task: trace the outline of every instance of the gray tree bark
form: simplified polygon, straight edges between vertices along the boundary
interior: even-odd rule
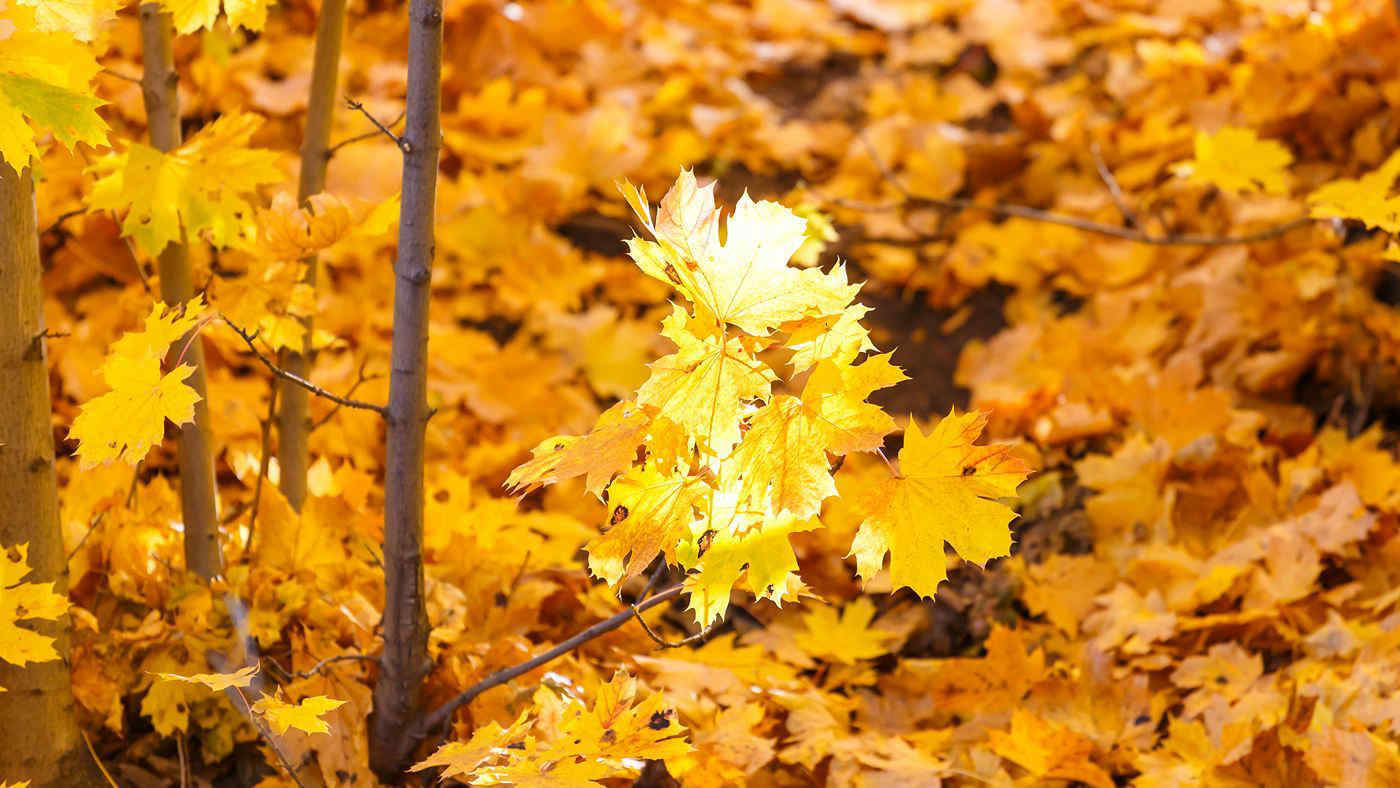
[[[425,609],[422,552],[424,505],[424,437],[429,414],[426,397],[429,289],[434,252],[435,195],[440,147],[440,93],[442,54],[442,0],[411,0],[408,75],[401,218],[395,272],[394,314],[386,450],[384,562],[385,566],[384,646],[374,696],[370,736],[372,767],[384,782],[397,782],[412,757],[413,741],[407,734],[422,712],[421,686],[431,666],[427,653],[428,622]]]

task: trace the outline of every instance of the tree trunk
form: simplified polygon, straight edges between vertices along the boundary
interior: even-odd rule
[[[219,575],[224,567],[218,537],[215,484],[207,402],[207,385],[202,341],[189,342],[182,361],[195,367],[187,383],[200,395],[192,422],[182,426],[178,447],[186,566],[206,580]],[[173,61],[173,25],[169,13],[162,13],[158,4],[146,3],[139,8],[144,70],[142,88],[152,145],[163,152],[173,150],[181,144],[177,89],[178,78]],[[169,305],[185,304],[194,296],[193,278],[187,247],[184,243],[172,243],[159,253],[158,266],[162,299]],[[171,351],[178,352],[188,343],[179,340]]]
[[[324,190],[329,153],[329,141],[337,92],[338,70],[345,19],[345,0],[323,0],[318,21],[314,59],[300,167],[298,198],[304,205],[307,199]],[[309,462],[308,436],[309,428],[308,406],[309,394],[304,388],[284,380],[279,380],[278,444],[279,486],[292,507],[300,511],[307,494],[307,473]],[[304,379],[308,379],[312,360],[312,325],[309,319],[305,323],[305,332],[301,351],[286,350],[281,355],[280,366]],[[309,261],[303,282],[315,287],[317,262],[314,257]]]
[[[427,654],[428,627],[423,593],[424,437],[429,414],[426,400],[428,307],[434,247],[435,194],[440,144],[440,92],[442,49],[442,0],[411,0],[407,97],[401,219],[396,261],[390,391],[387,415],[384,560],[385,567],[384,646],[375,690],[371,727],[371,766],[384,782],[397,782],[413,753],[411,739],[405,734],[421,714],[421,684],[431,667]]]
[[[28,542],[29,582],[55,582],[55,592],[66,593],[66,559],[60,529],[43,324],[40,266],[32,176],[27,169],[19,173],[0,161],[0,404],[0,520],[0,550]],[[32,622],[33,628],[53,637],[61,659],[19,667],[0,660],[0,734],[0,780],[29,780],[32,786],[95,785],[93,768],[75,721],[68,660],[68,627],[54,622]]]

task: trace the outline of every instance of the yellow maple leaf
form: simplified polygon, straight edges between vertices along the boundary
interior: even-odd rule
[[[852,543],[850,554],[857,559],[857,573],[867,581],[882,568],[886,554],[890,556],[890,580],[895,587],[906,586],[922,596],[933,596],[939,583],[946,579],[945,541],[964,559],[979,564],[1009,553],[1011,542],[1008,526],[1016,512],[994,499],[1014,496],[1018,485],[1028,474],[1027,466],[1003,445],[974,445],[988,421],[984,412],[950,413],[925,436],[911,419],[899,457],[899,475],[859,492],[859,506],[868,512]]]
[[[1096,788],[1112,788],[1114,782],[1105,770],[1090,759],[1094,746],[1090,740],[1067,728],[1050,723],[1022,709],[1017,709],[1013,712],[1010,731],[993,730],[988,733],[991,749],[999,755],[1025,769],[1037,779],[1056,779],[1080,782]]]
[[[115,19],[120,0],[17,0],[20,4],[30,6],[34,9],[35,29],[45,32],[61,32],[70,34],[80,41],[88,42],[94,39],[100,27]]]
[[[204,303],[200,298],[184,310],[169,308],[159,301],[147,317],[142,331],[128,332],[113,345],[99,372],[111,390],[83,404],[69,431],[69,437],[77,441],[82,467],[87,468],[116,459],[131,463],[140,461],[152,445],[162,439],[167,418],[177,425],[192,421],[199,394],[185,382],[195,369],[189,364],[180,364],[162,375],[161,360],[173,343],[193,330],[201,322]]]
[[[600,415],[591,432],[582,436],[556,436],[545,440],[535,447],[532,459],[514,469],[504,485],[510,490],[527,490],[539,484],[550,484],[585,474],[587,490],[599,495],[615,475],[633,464],[638,448],[645,440],[654,420],[646,409],[628,400],[615,405]]]
[[[164,681],[175,681],[202,685],[216,692],[220,692],[234,687],[243,688],[250,686],[254,676],[259,671],[259,666],[255,664],[230,673],[205,673],[185,675],[172,673],[160,672],[152,674]]]
[[[398,220],[399,200],[397,195],[377,204],[357,203],[326,193],[310,196],[305,207],[300,206],[290,193],[280,192],[274,198],[268,208],[258,210],[256,215],[257,237],[247,250],[256,256],[271,260],[292,261],[303,259],[352,238],[371,238],[382,234]]]
[[[1214,134],[1197,131],[1194,141],[1194,159],[1175,165],[1174,170],[1178,175],[1234,193],[1263,192],[1271,194],[1285,194],[1288,189],[1288,168],[1294,159],[1286,147],[1276,141],[1260,139],[1252,129],[1227,127]]]
[[[684,757],[692,748],[684,738],[686,731],[659,693],[641,697],[639,682],[621,670],[608,682],[598,686],[591,706],[571,695],[563,696],[545,686],[535,693],[533,706],[506,729],[494,723],[479,729],[467,743],[450,742],[413,767],[414,771],[440,767],[467,784],[510,784],[518,786],[600,786],[605,778],[635,776],[642,759],[666,760]]]
[[[779,394],[750,417],[748,429],[731,456],[734,469],[741,477],[740,496],[772,509],[772,513],[804,518],[817,514],[824,499],[838,494],[826,454],[827,429],[816,413],[796,397]]]
[[[1309,194],[1307,200],[1311,207],[1311,215],[1320,218],[1334,218],[1358,220],[1371,227],[1376,227],[1390,233],[1400,232],[1400,195],[1393,195],[1396,180],[1400,175],[1400,151],[1391,155],[1379,168],[1356,179],[1339,179],[1322,185]]]
[[[85,4],[78,2],[39,3],[36,8],[13,4],[0,7],[0,162],[18,170],[25,168],[39,152],[31,124],[49,133],[70,150],[79,142],[98,147],[106,143],[107,127],[95,110],[104,103],[93,95],[90,84],[100,69],[90,47],[79,40],[85,31],[66,28],[73,21],[66,16]]]
[[[276,696],[264,696],[254,703],[251,708],[254,713],[261,714],[271,727],[279,733],[284,733],[292,727],[309,734],[330,732],[329,725],[320,716],[344,705],[345,701],[319,696],[308,697],[295,704],[289,703],[281,698],[280,693]]]
[[[869,627],[876,613],[873,602],[867,597],[862,596],[846,605],[839,614],[834,606],[818,606],[803,615],[806,632],[799,632],[794,637],[795,643],[809,654],[847,664],[854,664],[860,660],[871,659],[884,655],[896,646],[892,643],[897,637],[894,633]]]
[[[671,558],[679,541],[691,535],[691,525],[699,517],[711,488],[698,477],[663,472],[653,465],[634,469],[617,478],[609,488],[610,521],[606,531],[587,545],[590,572],[613,585],[644,570],[658,553],[664,552]]]
[[[789,362],[796,373],[804,372],[822,360],[829,360],[838,365],[850,365],[860,354],[877,349],[870,339],[869,331],[859,322],[872,309],[862,304],[851,304],[833,319],[829,316],[802,321],[793,327],[786,345],[795,352]]]
[[[125,213],[121,229],[151,255],[160,252],[166,245],[193,235],[203,235],[216,246],[226,247],[243,238],[253,237],[255,225],[253,206],[246,197],[260,185],[280,180],[279,152],[251,147],[251,139],[264,121],[254,114],[227,114],[195,133],[180,149],[165,153],[139,143],[131,143],[126,151],[108,154],[89,170],[99,176],[88,199],[91,209]]]
[[[886,435],[895,428],[894,420],[878,406],[865,401],[874,391],[894,385],[908,378],[902,370],[890,363],[891,353],[868,357],[859,365],[838,365],[830,361],[822,361],[816,366],[803,391],[803,401],[825,428],[825,449],[836,454],[845,454],[855,451],[873,451],[881,446]]]
[[[162,4],[172,15],[176,30],[182,34],[187,34],[202,28],[211,29],[217,19],[221,4],[231,28],[243,27],[254,32],[262,30],[266,23],[268,8],[277,0],[221,0],[189,0],[162,0]]]
[[[806,240],[806,221],[778,203],[751,200],[745,192],[724,228],[725,238],[721,244],[720,214],[714,202],[714,183],[699,188],[692,171],[684,170],[659,204],[654,221],[644,192],[624,181],[618,187],[656,241],[629,240],[629,254],[644,272],[673,286],[695,304],[699,312],[755,336],[765,336],[782,323],[813,315],[841,313],[852,300],[859,286],[847,284],[843,267],[839,266],[828,274],[815,269],[797,269],[787,264]]]
[[[692,564],[697,571],[685,576],[684,585],[689,598],[688,606],[700,627],[708,626],[722,616],[728,607],[732,591],[742,574],[748,587],[757,598],[771,600],[779,605],[796,594],[802,585],[797,575],[798,561],[789,540],[789,534],[820,528],[818,521],[786,518],[765,521],[739,535],[727,529],[715,533],[706,551]]]
[[[666,321],[662,333],[678,345],[678,350],[653,362],[650,377],[637,391],[637,403],[655,407],[660,413],[684,427],[696,440],[704,442],[719,456],[727,455],[740,438],[742,414],[747,400],[766,398],[776,375],[750,352],[737,337],[697,336],[685,324],[683,312],[678,308]]]
[[[54,582],[40,583],[22,581],[31,571],[28,562],[28,542],[0,550],[0,659],[22,668],[32,662],[42,662],[58,659],[60,655],[55,651],[53,638],[19,625],[20,620],[55,620],[68,611],[69,603],[66,596],[54,592]]]
[[[533,723],[527,709],[510,726],[504,728],[494,721],[477,728],[467,742],[454,741],[442,745],[430,756],[411,767],[410,771],[419,771],[435,768],[443,768],[442,778],[467,778],[487,761],[496,756],[513,742],[521,739]]]
[[[919,660],[903,660],[897,670],[902,682],[917,689],[919,693],[930,698],[936,707],[951,714],[976,713],[1003,713],[1019,706],[1035,683],[1043,679],[1046,665],[1045,653],[1041,650],[1027,651],[1024,633],[995,624],[985,643],[986,653],[983,657],[923,661]]]

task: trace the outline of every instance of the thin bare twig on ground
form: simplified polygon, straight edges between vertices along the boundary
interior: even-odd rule
[[[1127,199],[1118,182],[1102,156],[1098,143],[1094,141],[1089,148],[1095,163],[1096,170],[1123,218],[1129,227],[1137,228],[1140,224],[1136,214],[1127,203]]]
[[[93,761],[97,768],[112,788],[119,788],[119,784],[115,780],[100,759],[97,754],[87,733],[80,728],[78,729],[86,745],[88,751]]]
[[[1150,235],[1137,228],[1127,228],[1021,205],[1000,203],[985,203],[963,198],[930,198],[913,194],[886,165],[865,137],[861,135],[870,156],[884,178],[904,198],[902,202],[886,204],[869,204],[823,194],[809,186],[809,191],[833,204],[864,212],[892,211],[907,206],[935,208],[942,211],[959,210],[980,211],[1004,218],[1013,217],[1070,227],[1087,232],[1153,246],[1190,246],[1215,247],[1262,242],[1277,239],[1294,230],[1314,224],[1318,220],[1309,216],[1302,216],[1255,232],[1234,236],[1214,236],[1187,234]],[[908,239],[887,239],[871,237],[862,240],[874,243],[912,244]]]

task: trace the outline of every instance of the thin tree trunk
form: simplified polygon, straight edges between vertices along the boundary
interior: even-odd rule
[[[218,536],[213,458],[209,429],[206,374],[202,341],[176,342],[172,352],[184,351],[183,361],[195,367],[187,383],[201,396],[195,407],[194,420],[181,429],[178,452],[186,566],[206,580],[221,574],[223,565]],[[146,3],[139,8],[144,70],[142,88],[152,145],[163,152],[173,150],[181,144],[177,89],[178,78],[173,61],[173,25],[169,13],[162,13],[158,4]],[[193,277],[187,247],[184,243],[172,243],[159,253],[158,262],[162,300],[171,305],[184,304],[194,297]]]
[[[28,542],[28,562],[33,570],[27,579],[33,582],[55,582],[55,592],[66,593],[65,556],[60,529],[43,324],[40,266],[32,176],[27,169],[19,173],[0,161],[0,404],[0,550]],[[0,661],[0,737],[0,779],[30,781],[31,786],[95,785],[93,768],[75,721],[68,658],[68,627],[54,622],[34,622],[34,628],[55,638],[61,659],[19,667]]]
[[[323,0],[318,21],[313,68],[301,156],[298,197],[302,203],[324,190],[329,154],[329,141],[337,92],[338,71],[345,18],[345,0]],[[309,394],[303,387],[279,379],[281,405],[278,415],[279,486],[288,502],[299,511],[307,496],[307,473],[309,462],[308,436],[309,428],[308,404]],[[312,324],[308,318],[301,351],[286,350],[282,354],[279,365],[300,377],[308,379],[312,359]],[[316,260],[309,259],[304,281],[314,287],[316,283]]]
[[[401,219],[396,262],[390,392],[387,415],[384,560],[385,565],[384,646],[375,690],[371,727],[371,766],[384,782],[398,782],[412,754],[412,740],[406,734],[422,713],[421,685],[431,666],[427,653],[428,627],[423,593],[424,437],[429,415],[426,398],[429,288],[434,251],[435,194],[440,146],[440,90],[442,55],[442,0],[411,0],[407,97]]]

